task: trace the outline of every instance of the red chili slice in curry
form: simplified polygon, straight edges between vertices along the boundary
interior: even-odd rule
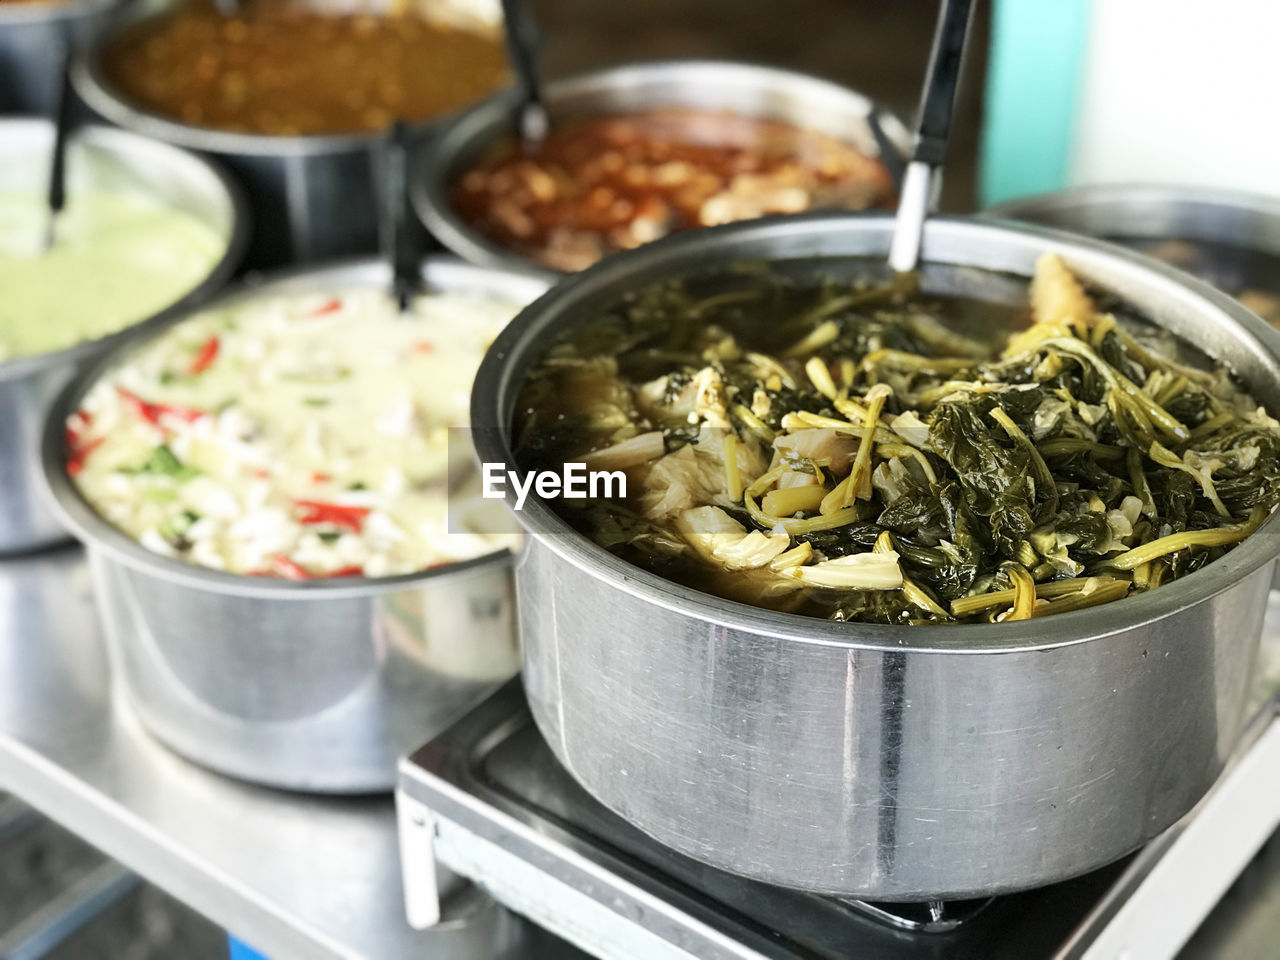
[[[214,361],[219,353],[220,341],[217,336],[211,336],[200,349],[195,356],[189,368],[189,373],[194,376],[204,372]]]
[[[370,508],[344,505],[306,500],[294,500],[299,512],[298,518],[301,523],[315,525],[333,525],[357,533],[361,532],[363,521],[370,512]]]
[[[117,386],[117,391],[138,416],[150,423],[160,426],[160,417],[167,415],[172,416],[187,422],[192,422],[207,414],[207,411],[200,410],[175,404],[159,404],[147,402],[131,391],[121,386]]]

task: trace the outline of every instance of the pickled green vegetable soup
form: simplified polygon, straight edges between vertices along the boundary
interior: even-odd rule
[[[1129,315],[1123,304],[1092,298],[1060,259],[1046,255],[1020,302],[1003,306],[924,295],[910,274],[875,282],[817,281],[758,267],[652,285],[564,333],[530,374],[517,407],[517,458],[525,469],[553,469],[568,461],[627,474],[626,499],[550,502],[572,526],[629,562],[687,586],[746,603],[825,618],[897,624],[1019,620],[1082,609],[1157,587],[1212,562],[1261,525],[1280,500],[1280,426],[1231,377],[1158,328]]]

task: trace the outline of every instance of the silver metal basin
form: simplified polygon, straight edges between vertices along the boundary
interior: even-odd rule
[[[419,573],[354,583],[273,580],[212,571],[152,553],[100,517],[66,476],[63,424],[92,384],[134,345],[130,344],[100,360],[68,386],[55,402],[44,427],[42,466],[60,518],[88,548],[98,604],[114,666],[141,720],[158,738],[191,760],[226,774],[272,786],[320,792],[353,793],[390,790],[394,787],[397,757],[454,720],[519,669],[509,555],[505,552]],[[389,270],[381,263],[363,261],[319,270],[300,271],[228,293],[217,305],[259,296],[356,286],[390,286]],[[485,291],[525,303],[546,289],[542,277],[478,269],[449,259],[427,260],[422,272],[429,289]]]
[[[877,105],[865,95],[831,82],[784,69],[741,63],[709,61],[664,61],[616,67],[548,83],[543,93],[551,120],[668,107],[731,111],[747,116],[788,122],[838,138],[874,156],[879,152],[867,120]],[[493,145],[516,135],[515,94],[488,99],[451,120],[423,147],[410,190],[414,207],[428,231],[449,249],[470,262],[498,266],[527,265],[532,261],[489,240],[457,216],[449,197],[452,183]],[[886,137],[905,153],[911,138],[898,119],[880,107],[880,121]]]
[[[1084,187],[1020,198],[987,210],[991,216],[1028,222],[1098,237],[1127,245],[1140,241],[1173,239],[1232,247],[1242,252],[1251,250],[1280,256],[1280,199],[1235,191],[1147,184],[1125,184]],[[1271,278],[1272,288],[1280,288],[1280,276]]]
[[[771,612],[685,589],[613,556],[569,528],[545,503],[532,497],[517,516],[531,535],[515,566],[526,687],[534,717],[560,762],[599,800],[667,846],[723,869],[771,883],[839,896],[892,900],[972,897],[1039,886],[1092,870],[1138,847],[1186,812],[1214,781],[1239,734],[1279,539],[1275,518],[1223,559],[1162,589],[1092,609],[1017,624],[902,627],[833,622]],[[471,408],[481,461],[513,463],[509,428],[520,384],[556,334],[647,283],[739,261],[798,260],[855,276],[859,256],[883,265],[893,227],[890,217],[836,214],[778,218],[677,236],[608,260],[562,283],[520,315],[492,347],[477,377]],[[1116,247],[1029,226],[940,217],[927,225],[922,254],[926,269],[967,285],[970,296],[1001,295],[1009,280],[982,271],[1028,276],[1038,255],[1056,250],[1088,283],[1119,294],[1161,324],[1231,367],[1267,407],[1280,410],[1280,336],[1229,298],[1192,278]]]
[[[131,334],[158,325],[186,306],[204,300],[228,279],[243,255],[248,239],[247,211],[240,190],[219,170],[188,152],[123,131],[88,125],[77,130],[68,148],[68,176],[72,192],[82,186],[103,187],[147,194],[195,216],[224,236],[225,251],[203,282],[166,310],[107,337],[80,343],[56,352],[0,362],[0,554],[33,548],[67,537],[40,497],[39,435],[46,409],[55,395],[84,363],[114,348]],[[45,190],[53,126],[45,120],[0,120],[0,189]]]
[[[988,210],[986,215],[1029,222],[1093,236],[1136,249],[1187,271],[1235,296],[1255,290],[1280,301],[1280,199],[1230,190],[1139,184],[1084,187],[1021,198]],[[1280,323],[1280,308],[1273,308],[1271,316],[1263,317],[1275,325]]]
[[[247,261],[250,266],[264,268],[375,253],[378,249],[378,215],[381,208],[378,185],[378,151],[383,137],[374,133],[286,137],[230,132],[194,126],[145,111],[131,103],[106,77],[102,67],[103,53],[120,34],[143,20],[163,14],[176,0],[135,0],[76,57],[71,78],[78,94],[93,111],[110,122],[150,137],[193,149],[222,160],[242,182],[253,205],[256,226]],[[415,143],[431,136],[443,117],[410,129]]]
[[[112,9],[119,6],[123,0],[65,0],[65,2],[31,3],[0,3],[0,114],[18,114],[51,115],[56,100],[59,82],[59,49],[65,44],[74,46],[86,41]]]

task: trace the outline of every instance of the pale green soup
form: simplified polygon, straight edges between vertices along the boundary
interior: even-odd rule
[[[56,220],[53,246],[43,250],[47,214],[44,198],[39,192],[22,190],[0,191],[0,360],[51,352],[113,333],[167,308],[198,285],[211,271],[227,246],[219,231],[188,214],[138,194],[87,189],[70,192],[66,207]]]

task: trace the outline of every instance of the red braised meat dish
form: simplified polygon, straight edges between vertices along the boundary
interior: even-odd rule
[[[609,253],[632,248],[680,230],[779,214],[826,208],[856,210],[886,205],[892,198],[892,183],[882,161],[830,136],[787,123],[720,112],[665,108],[632,114],[609,115],[562,124],[538,145],[509,141],[492,150],[456,181],[451,190],[453,207],[470,226],[495,243],[559,270],[581,270]]]

